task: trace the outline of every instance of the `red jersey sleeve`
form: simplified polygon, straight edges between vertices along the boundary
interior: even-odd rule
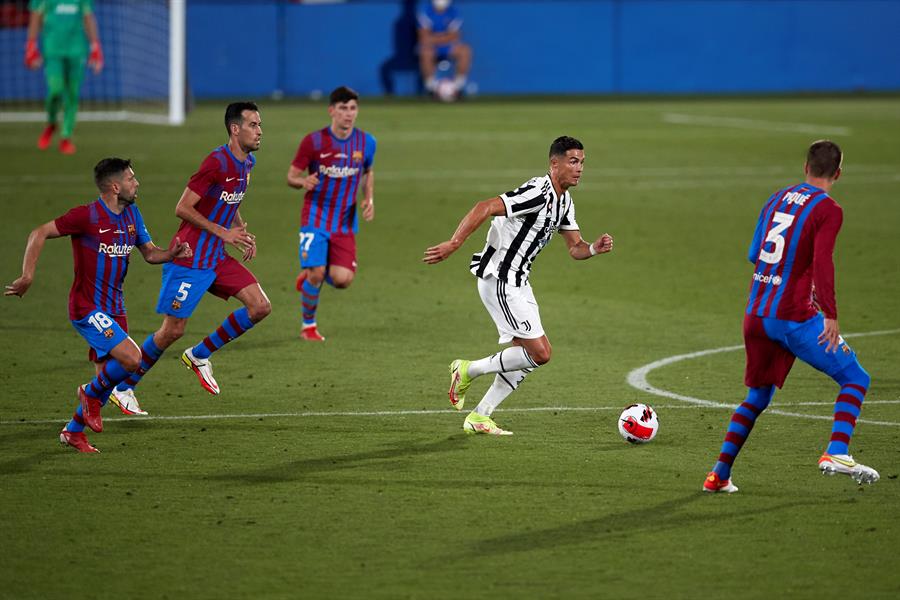
[[[64,236],[87,232],[90,222],[89,209],[87,205],[74,207],[63,215],[57,218],[54,222],[59,233]]]
[[[311,136],[307,135],[301,142],[291,165],[302,171],[308,169],[308,168],[314,157],[314,150]]]
[[[833,254],[837,236],[842,224],[843,216],[841,207],[836,203],[832,201],[820,208],[814,236],[813,267],[813,280],[817,302],[826,318],[837,319]]]
[[[215,184],[220,170],[219,162],[210,154],[201,164],[199,169],[190,179],[187,185],[188,188],[199,196],[204,197],[211,186]]]

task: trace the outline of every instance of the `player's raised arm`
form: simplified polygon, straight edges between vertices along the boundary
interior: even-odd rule
[[[572,258],[576,260],[584,260],[596,255],[610,252],[613,247],[613,237],[606,232],[591,244],[585,241],[578,230],[561,230],[560,233],[566,241],[569,253]]]
[[[493,216],[506,216],[506,208],[499,196],[477,203],[466,215],[459,224],[451,239],[426,249],[423,261],[428,264],[435,264],[444,260],[459,248],[471,234],[479,228],[484,221]]]
[[[201,199],[199,195],[188,187],[186,187],[176,207],[176,216],[199,228],[219,237],[226,243],[234,246],[245,253],[253,243],[253,236],[247,232],[245,224],[241,223],[227,229],[211,221],[202,215],[196,208]]]
[[[5,287],[4,296],[23,296],[32,284],[38,260],[43,248],[46,239],[56,238],[61,236],[54,221],[50,221],[33,230],[28,237],[23,263],[21,276]]]

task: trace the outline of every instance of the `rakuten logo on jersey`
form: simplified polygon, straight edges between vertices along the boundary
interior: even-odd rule
[[[219,200],[223,201],[227,204],[237,204],[241,202],[244,196],[244,192],[237,192],[229,193],[224,190],[220,196]]]
[[[340,167],[319,165],[319,173],[332,178],[344,178],[356,175],[359,171],[359,167]]]
[[[765,284],[770,284],[777,286],[782,283],[782,277],[778,275],[764,275],[758,272],[753,274],[753,279],[758,282]]]
[[[131,253],[134,247],[133,245],[110,244],[100,243],[98,250],[99,253],[114,257],[128,257]]]

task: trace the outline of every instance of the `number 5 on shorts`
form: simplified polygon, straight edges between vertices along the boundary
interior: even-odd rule
[[[186,300],[188,296],[188,290],[191,288],[192,284],[188,282],[182,282],[176,295],[176,300],[182,302]]]

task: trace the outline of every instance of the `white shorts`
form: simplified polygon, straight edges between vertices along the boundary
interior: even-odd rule
[[[511,342],[514,337],[526,339],[535,339],[545,336],[541,321],[538,306],[531,287],[528,283],[520,287],[509,286],[504,282],[492,276],[484,278],[477,277],[479,294],[488,312],[496,324],[499,336],[499,343],[503,344]]]

